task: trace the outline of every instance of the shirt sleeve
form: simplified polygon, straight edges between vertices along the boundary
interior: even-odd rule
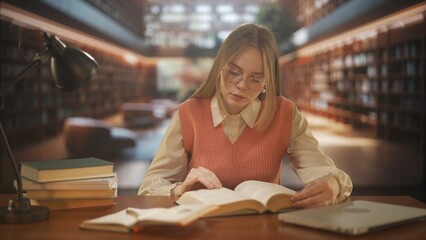
[[[184,149],[180,126],[179,114],[177,112],[172,119],[163,137],[158,150],[145,175],[138,192],[138,195],[170,195],[170,191],[175,185],[178,182],[184,181],[188,172],[188,160],[187,155]]]
[[[288,151],[290,165],[302,182],[307,183],[313,180],[330,174],[336,178],[339,184],[339,194],[337,200],[339,203],[350,196],[353,187],[350,177],[343,171],[337,168],[332,159],[326,155],[320,147],[318,142],[309,129],[307,120],[298,110],[296,105],[293,110],[292,132]]]

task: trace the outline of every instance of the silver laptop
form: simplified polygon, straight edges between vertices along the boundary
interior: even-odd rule
[[[337,232],[352,235],[356,235],[404,224],[417,221],[422,221],[426,219],[426,209],[374,202],[357,200],[357,201],[348,202],[331,206],[293,211],[279,214],[278,219],[288,223]]]

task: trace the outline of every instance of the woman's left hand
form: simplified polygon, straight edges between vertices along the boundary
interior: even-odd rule
[[[307,208],[325,206],[330,205],[335,203],[339,192],[339,185],[336,178],[331,175],[329,175],[316,179],[308,183],[302,190],[298,192],[293,196],[291,200],[292,202],[292,206],[296,208]]]

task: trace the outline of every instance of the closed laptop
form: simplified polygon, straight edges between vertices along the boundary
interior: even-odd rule
[[[337,232],[345,234],[354,235],[362,234],[412,222],[421,221],[426,219],[426,209],[389,204],[367,201],[358,200],[331,206],[299,210],[279,214],[277,218],[288,223]]]

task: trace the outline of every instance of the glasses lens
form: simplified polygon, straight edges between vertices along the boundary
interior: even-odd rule
[[[263,87],[263,79],[259,77],[256,77],[252,76],[247,79],[247,83],[250,89],[255,90],[259,89]]]
[[[240,81],[241,78],[242,80],[242,75],[239,71],[229,68],[225,68],[225,79],[228,83],[233,84],[235,84]]]

